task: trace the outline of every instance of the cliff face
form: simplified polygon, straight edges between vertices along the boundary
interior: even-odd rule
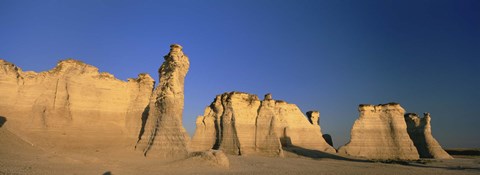
[[[296,105],[272,99],[270,94],[266,95],[264,100],[260,101],[257,96],[245,93],[235,92],[218,95],[212,103],[205,110],[204,115],[197,118],[197,128],[190,146],[190,151],[203,151],[211,149],[220,149],[230,154],[239,155],[257,154],[266,155],[283,156],[282,146],[294,146],[309,149],[334,153],[335,149],[328,145],[323,138],[318,123],[310,123]],[[318,121],[318,119],[312,119]]]
[[[418,152],[421,158],[447,159],[454,159],[444,150],[443,150],[441,146],[437,141],[432,135],[430,122],[431,118],[429,113],[424,113],[424,117],[420,118],[417,114],[413,113],[405,114],[405,119],[407,126],[407,130],[409,135],[417,149]]]
[[[190,138],[183,126],[182,121],[182,117],[184,105],[184,80],[189,68],[189,58],[184,54],[181,45],[173,44],[169,53],[165,56],[165,60],[159,70],[159,75],[160,79],[159,84],[156,88],[150,100],[148,117],[145,126],[145,132],[141,134],[136,149],[143,151],[145,156],[146,155],[171,159],[184,158],[188,156],[187,145],[190,140]]]
[[[360,115],[353,125],[351,132],[351,141],[339,149],[339,153],[348,155],[373,159],[390,159],[413,160],[419,159],[418,153],[414,145],[407,132],[407,126],[404,119],[405,110],[398,104],[385,104],[381,105],[360,105],[359,109]]]
[[[16,66],[4,60],[0,60],[0,100],[0,115],[8,119],[7,127],[24,138],[37,144],[55,147],[80,147],[80,143],[87,143],[92,146],[106,144],[118,137],[134,141],[138,136],[142,123],[142,116],[147,106],[153,89],[154,81],[148,74],[141,74],[135,79],[130,79],[126,82],[116,79],[113,75],[106,73],[99,73],[97,68],[79,61],[70,59],[61,61],[51,70],[38,73],[30,71],[24,72]],[[55,144],[55,142],[62,142],[62,144]]]

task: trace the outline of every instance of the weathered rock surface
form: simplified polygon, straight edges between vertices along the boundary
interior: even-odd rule
[[[414,160],[419,159],[418,153],[414,145],[407,132],[407,128],[404,117],[405,111],[399,104],[391,103],[390,104],[376,105],[360,105],[359,108],[360,115],[353,125],[351,132],[351,141],[339,149],[338,153],[343,154],[371,159],[385,159]]]
[[[429,113],[424,113],[424,117],[420,118],[417,114],[413,113],[405,114],[405,119],[407,126],[407,130],[409,135],[418,151],[420,158],[448,159],[453,159],[441,146],[437,141],[432,135],[431,130],[431,123],[430,125],[431,118]]]
[[[229,154],[240,155],[256,154],[265,155],[283,156],[283,151],[282,146],[291,146],[300,147],[306,149],[335,153],[335,149],[326,143],[322,136],[318,122],[318,115],[309,119],[314,121],[311,124],[296,105],[277,100],[271,99],[271,94],[267,94],[262,102],[256,95],[238,92],[231,92],[218,95],[212,103],[205,110],[204,115],[197,118],[197,126],[195,134],[189,147],[191,151],[204,151],[212,149],[219,149]]]
[[[140,130],[142,114],[148,104],[155,81],[147,74],[141,74],[135,79],[130,79],[126,82],[116,79],[113,75],[104,72],[99,73],[97,68],[79,61],[68,59],[59,62],[56,67],[51,70],[38,73],[30,71],[25,72],[16,66],[4,60],[0,60],[0,100],[0,115],[8,119],[7,127],[16,134],[33,143],[53,147],[94,147],[100,145],[112,145],[114,140],[125,137],[124,143],[134,143]]]
[[[190,158],[193,159],[198,159],[205,162],[209,163],[210,165],[217,166],[225,168],[229,168],[229,160],[227,156],[220,150],[207,150],[209,151],[195,152],[190,153]]]
[[[190,140],[189,136],[184,128],[182,124],[182,117],[184,105],[184,80],[189,68],[189,62],[188,57],[184,54],[181,45],[173,44],[169,53],[164,58],[165,60],[159,70],[160,81],[153,94],[150,100],[148,118],[147,118],[144,130],[135,149],[143,151],[145,155],[166,158],[170,159],[185,158],[188,156],[187,145]]]

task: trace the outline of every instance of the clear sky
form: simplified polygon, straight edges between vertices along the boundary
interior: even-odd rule
[[[96,66],[102,71],[110,72],[123,81],[145,71],[158,80],[157,71],[171,43],[180,43],[190,59],[191,67],[186,79],[184,125],[190,133],[194,133],[196,116],[202,115],[205,107],[211,103],[215,95],[230,91],[242,91],[259,95],[262,99],[265,93],[271,92],[274,98],[297,104],[302,111],[320,110],[322,131],[333,136],[335,147],[343,145],[349,140],[351,126],[358,116],[357,104],[365,103],[378,104],[398,101],[408,112],[422,113],[427,111],[431,113],[433,134],[441,144],[447,147],[480,147],[480,1],[476,0],[423,0],[405,1],[367,0],[293,1],[283,0],[225,1],[197,0],[183,1],[71,0],[0,0],[0,57],[19,66],[24,70],[44,71],[53,68],[60,59],[74,58]]]

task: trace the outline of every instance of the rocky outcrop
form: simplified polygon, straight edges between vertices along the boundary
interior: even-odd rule
[[[424,113],[424,117],[420,118],[417,114],[413,113],[405,114],[405,119],[407,126],[407,130],[409,135],[418,151],[420,158],[448,159],[454,159],[444,150],[443,150],[441,146],[437,141],[432,135],[431,130],[431,126],[430,124],[431,118],[429,113]]]
[[[109,73],[101,72],[95,67],[73,59],[59,61],[56,67],[51,70],[38,73],[30,71],[25,72],[16,66],[4,60],[0,60],[0,100],[0,115],[8,119],[8,128],[24,138],[36,143],[54,147],[58,146],[65,147],[86,147],[104,144],[111,145],[113,140],[118,140],[118,138],[132,139],[130,143],[134,143],[140,130],[142,114],[148,104],[155,81],[147,74],[141,74],[135,79],[130,79],[126,82],[117,79]],[[121,140],[128,143],[129,141]]]
[[[407,126],[404,119],[405,110],[398,104],[394,103],[388,103],[390,104],[376,105],[360,105],[359,108],[360,115],[353,125],[351,132],[351,141],[339,149],[338,153],[343,154],[371,159],[382,159],[413,160],[420,159],[417,150],[414,145],[407,132]]]
[[[270,93],[265,96],[264,100],[260,101],[256,95],[238,92],[231,92],[216,96],[215,100],[205,109],[204,115],[197,118],[197,126],[195,134],[189,147],[191,151],[204,151],[212,149],[219,149],[229,154],[240,155],[258,154],[263,155],[283,156],[283,151],[282,146],[293,146],[308,149],[334,153],[336,150],[326,143],[322,136],[318,122],[318,112],[310,117],[311,122],[305,117],[296,105],[277,100],[273,100]]]
[[[174,44],[171,47],[170,52],[164,57],[165,61],[160,67],[159,72],[160,81],[153,94],[150,100],[148,117],[142,134],[136,147],[137,150],[143,151],[145,155],[166,158],[170,159],[185,158],[188,156],[187,145],[190,139],[182,124],[182,116],[184,105],[184,80],[189,68],[189,58],[184,54],[180,45]]]

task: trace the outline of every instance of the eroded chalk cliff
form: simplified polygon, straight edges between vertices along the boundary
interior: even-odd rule
[[[148,104],[154,85],[154,80],[147,74],[141,74],[135,79],[130,79],[126,82],[117,79],[109,73],[101,72],[95,67],[73,59],[59,61],[56,67],[48,71],[38,73],[30,71],[24,72],[18,67],[4,60],[0,60],[0,100],[0,115],[8,119],[7,127],[23,138],[36,144],[51,147],[71,148],[80,147],[86,148],[119,143],[118,140],[125,143],[134,143],[141,128],[143,114]]]
[[[203,116],[199,116],[196,122],[197,126],[195,134],[189,147],[191,151],[203,151],[211,149],[219,149],[229,154],[240,155],[247,155],[252,154],[282,156],[283,152],[282,146],[287,147],[292,146],[313,150],[335,153],[335,149],[328,145],[322,137],[322,133],[318,124],[318,115],[313,115],[310,122],[302,113],[296,105],[277,100],[272,99],[271,94],[267,94],[261,102],[256,95],[238,92],[231,92],[218,95],[212,103],[206,108]]]

